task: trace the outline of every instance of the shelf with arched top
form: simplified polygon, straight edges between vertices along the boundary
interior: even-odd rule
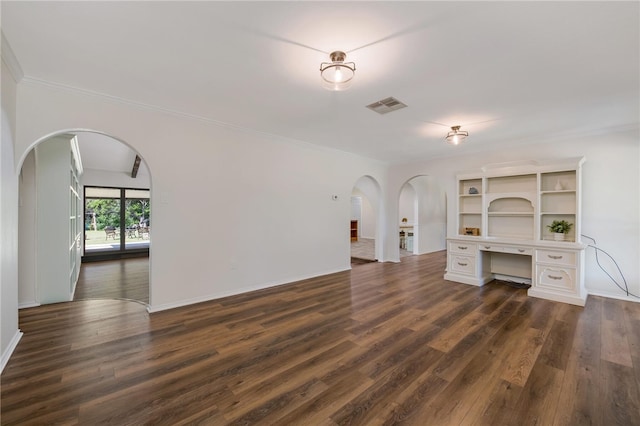
[[[489,199],[487,210],[488,236],[516,239],[533,239],[535,234],[535,209],[533,200],[535,200],[534,194],[508,193],[510,194],[493,194]]]

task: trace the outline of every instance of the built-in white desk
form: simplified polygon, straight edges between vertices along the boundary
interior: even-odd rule
[[[499,279],[532,284],[527,295],[584,306],[587,295],[584,285],[583,270],[585,245],[579,243],[569,242],[554,242],[518,240],[480,237],[460,237],[448,239],[448,263],[444,279],[472,285],[481,286],[494,279]]]

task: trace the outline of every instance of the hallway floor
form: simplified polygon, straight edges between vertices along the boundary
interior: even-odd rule
[[[73,301],[89,299],[121,299],[132,300],[148,304],[149,300],[149,261],[148,257],[82,263],[81,269]]]
[[[370,260],[375,260],[375,239],[360,238],[358,241],[351,241],[351,257],[354,258]],[[403,249],[400,249],[400,258],[414,255],[413,253]]]

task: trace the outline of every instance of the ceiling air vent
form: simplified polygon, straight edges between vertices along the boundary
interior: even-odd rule
[[[382,100],[373,103],[366,106],[371,110],[380,114],[384,114],[400,109],[407,107],[407,105],[392,97],[389,97]]]

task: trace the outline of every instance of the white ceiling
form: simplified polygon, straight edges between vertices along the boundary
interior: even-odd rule
[[[639,127],[640,108],[640,4],[636,2],[154,2],[2,2],[2,29],[27,77],[93,91],[185,114],[334,148],[385,161],[397,163],[460,153]],[[345,50],[358,69],[352,86],[347,92],[328,92],[321,87],[318,66],[334,50]],[[408,108],[380,116],[364,106],[392,95],[407,104]],[[463,146],[448,146],[443,138],[452,125],[460,125],[471,134]]]
[[[131,174],[137,153],[126,145],[108,136],[101,134],[89,132],[76,132],[81,160],[84,169],[102,170],[124,173],[131,176]],[[145,162],[141,161],[139,166],[137,176],[149,176],[148,169]]]

